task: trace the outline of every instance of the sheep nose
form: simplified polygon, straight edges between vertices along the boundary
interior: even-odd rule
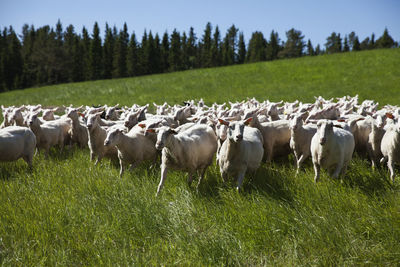
[[[243,135],[237,135],[236,137],[238,141],[241,141],[243,139]]]
[[[157,142],[156,145],[156,149],[160,150],[161,148],[162,150],[162,146],[163,146],[161,142]]]
[[[105,146],[107,146],[111,143],[110,142],[109,140],[105,140],[104,143]]]
[[[326,138],[321,138],[320,140],[320,144],[323,145],[325,144],[326,140]]]

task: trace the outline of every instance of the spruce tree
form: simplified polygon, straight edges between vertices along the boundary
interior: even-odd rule
[[[350,51],[350,47],[349,47],[347,35],[345,35],[343,49],[344,52],[346,52]]]
[[[314,55],[314,50],[310,39],[308,39],[307,46],[307,55],[312,56]]]
[[[171,39],[170,43],[171,45],[170,49],[169,58],[170,71],[177,71],[182,69],[181,56],[181,40],[179,32],[175,29],[171,35]]]
[[[102,47],[100,35],[100,31],[97,23],[96,21],[93,28],[92,39],[90,44],[89,59],[90,75],[90,79],[93,80],[101,79],[102,77]]]
[[[262,32],[255,31],[252,35],[251,40],[250,38],[249,43],[247,55],[247,62],[252,62],[265,61],[267,58],[266,51],[267,53],[267,42],[264,37]]]
[[[66,29],[65,33],[64,34],[64,48],[65,58],[64,67],[64,71],[67,75],[67,81],[71,83],[74,79],[73,78],[73,69],[74,61],[75,57],[74,56],[75,36],[74,27],[73,25],[69,25]]]
[[[245,62],[246,56],[246,48],[244,40],[244,36],[242,32],[239,34],[238,49],[238,64],[243,64]],[[264,55],[265,53],[265,48],[264,50]]]
[[[108,25],[108,23],[106,23],[105,34],[105,36],[103,48],[103,78],[108,79],[112,78],[113,68],[114,49],[115,43],[115,37],[112,30]]]
[[[267,60],[274,60],[278,58],[278,54],[281,49],[280,45],[279,44],[279,37],[277,32],[272,31],[270,35],[270,40],[267,46],[266,57]]]
[[[293,28],[286,32],[287,40],[284,45],[284,48],[280,51],[279,56],[279,57],[284,58],[290,58],[299,57],[303,55],[303,50],[305,46],[305,42],[303,41],[304,37],[301,32]]]
[[[238,30],[233,24],[228,30],[224,39],[222,47],[222,57],[223,65],[231,65],[236,63],[237,61],[237,34]]]
[[[211,65],[215,67],[216,66],[220,66],[221,64],[222,59],[221,56],[221,41],[220,32],[218,26],[216,26],[213,36],[211,50]]]
[[[127,65],[128,75],[128,76],[132,76],[131,77],[139,75],[138,68],[139,68],[138,63],[138,45],[136,39],[135,33],[132,33],[128,47]]]
[[[148,52],[147,45],[147,32],[145,29],[144,32],[142,36],[142,39],[140,47],[138,51],[139,51],[138,56],[139,54],[139,71],[140,75],[150,74],[149,73],[149,61],[148,63],[149,55],[146,53]]]
[[[189,63],[188,46],[188,40],[185,32],[183,32],[181,40],[182,60],[182,68],[185,70],[189,68]]]
[[[355,36],[353,46],[352,51],[359,51],[361,50],[360,45],[360,44],[359,40],[357,36]]]
[[[90,68],[90,49],[91,39],[87,30],[84,26],[82,29],[82,34],[81,45],[83,62],[82,69],[83,76],[83,80],[90,80],[91,75]]]
[[[161,47],[160,38],[158,34],[158,32],[155,36],[153,44],[154,48],[154,55],[153,59],[154,65],[153,63],[154,73],[162,73],[163,71],[161,67],[161,60],[162,62],[161,55]]]
[[[387,28],[385,28],[385,29],[382,36],[376,41],[376,47],[379,48],[390,48],[395,47],[395,43],[392,37],[390,36]]]
[[[127,54],[127,49],[129,41],[129,35],[127,25],[128,24],[124,23],[123,30],[120,31],[118,37],[116,38],[116,42],[114,47],[113,68],[112,76],[115,78],[126,77],[127,75],[127,66],[126,62]]]
[[[314,55],[315,54],[316,55],[320,55],[322,53],[320,47],[320,45],[318,44],[315,49]]]
[[[198,59],[197,52],[198,48],[196,43],[197,41],[196,35],[195,35],[193,27],[191,27],[189,31],[188,41],[187,46],[189,61],[189,70],[198,66]]]
[[[210,22],[208,22],[204,31],[204,33],[201,42],[202,46],[201,47],[201,66],[204,67],[210,67],[211,65],[211,48],[212,44],[211,41],[211,37],[212,27]]]
[[[169,40],[169,36],[167,32],[165,32],[162,39],[161,46],[161,72],[168,72],[169,70],[169,51],[170,47]]]

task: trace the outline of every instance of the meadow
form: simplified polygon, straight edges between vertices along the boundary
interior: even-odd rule
[[[246,176],[241,194],[236,191],[233,185],[224,186],[217,167],[214,163],[208,170],[198,192],[186,184],[186,173],[170,171],[160,197],[155,195],[160,176],[160,170],[145,164],[119,178],[119,166],[105,159],[98,167],[89,161],[89,149],[82,150],[74,147],[61,153],[53,149],[47,161],[41,153],[34,158],[34,168],[31,173],[23,160],[12,163],[0,163],[0,266],[45,266],[153,265],[248,265],[301,266],[395,266],[400,264],[400,174],[392,184],[386,168],[372,170],[368,161],[355,156],[342,182],[331,179],[324,171],[320,183],[313,182],[314,173],[310,160],[297,177],[292,157],[262,166],[253,176]],[[130,78],[66,84],[14,91],[0,94],[0,104],[7,106],[24,104],[63,105],[119,104],[125,105],[167,102],[172,105],[186,100],[203,98],[206,104],[239,101],[251,96],[259,99],[313,102],[316,95],[327,98],[359,94],[360,100],[373,99],[382,104],[400,104],[400,49],[386,49],[302,58]]]

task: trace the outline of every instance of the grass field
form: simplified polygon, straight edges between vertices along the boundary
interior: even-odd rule
[[[211,165],[198,192],[186,185],[186,174],[179,172],[170,172],[161,195],[156,198],[155,194],[161,170],[146,165],[126,173],[122,180],[118,176],[118,167],[105,159],[97,168],[89,160],[89,151],[74,148],[60,153],[54,149],[47,161],[41,153],[34,158],[34,170],[30,173],[22,160],[14,163],[0,163],[0,265],[8,266],[45,265],[77,266],[120,265],[264,265],[288,266],[299,265],[316,266],[399,266],[400,259],[400,177],[391,185],[387,169],[371,171],[368,161],[355,157],[343,182],[330,179],[324,172],[320,183],[314,184],[311,162],[296,178],[293,159],[275,162],[270,166],[263,165],[254,176],[245,178],[243,193],[237,193],[233,186],[223,186],[217,165]],[[374,99],[383,104],[400,104],[400,49],[391,49],[321,56],[157,75],[134,78],[67,84],[29,89],[0,94],[0,105],[38,104],[46,105],[117,104],[125,105],[166,102],[173,104],[184,100],[204,98],[206,103],[241,100],[253,96],[260,100],[299,100],[311,102],[317,94],[327,98],[359,94],[361,99]]]

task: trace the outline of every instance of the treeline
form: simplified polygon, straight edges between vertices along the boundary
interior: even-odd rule
[[[204,31],[199,38],[191,27],[188,33],[175,30],[170,34],[166,32],[161,36],[145,30],[140,41],[136,37],[135,33],[129,34],[126,22],[120,30],[115,27],[105,26],[104,40],[102,40],[99,25],[96,21],[91,34],[84,26],[80,34],[76,32],[74,26],[70,25],[64,30],[59,20],[54,28],[46,25],[35,30],[34,26],[24,25],[19,37],[11,26],[0,32],[0,92],[10,90],[41,85],[136,76],[207,67],[212,67],[288,58],[300,57],[306,55],[314,56],[326,53],[333,53],[380,48],[387,48],[398,47],[396,43],[385,28],[383,35],[376,40],[374,34],[360,42],[354,31],[342,38],[340,34],[334,32],[328,37],[324,49],[319,44],[314,48],[310,40],[306,41],[300,30],[291,29],[286,32],[286,42],[280,39],[277,32],[272,31],[268,39],[259,31],[254,32],[246,45],[243,33],[232,24],[223,37],[217,25],[213,30],[211,23],[207,24]]]

